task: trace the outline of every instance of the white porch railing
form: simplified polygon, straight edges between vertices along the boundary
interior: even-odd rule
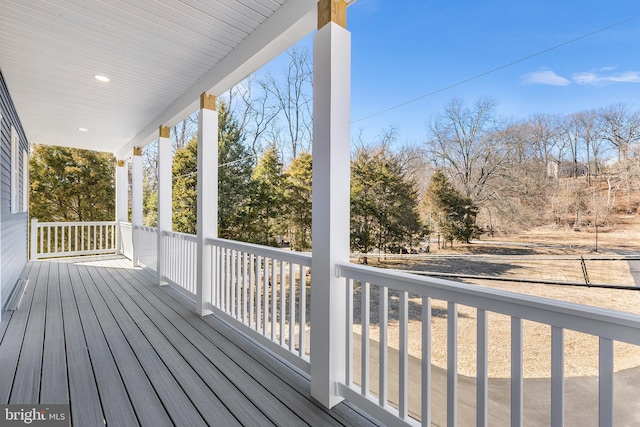
[[[640,316],[543,298],[519,294],[459,283],[352,264],[343,264],[339,266],[339,275],[345,278],[345,295],[347,302],[347,345],[345,382],[339,385],[340,393],[349,400],[383,421],[396,425],[420,425],[419,421],[409,416],[409,378],[421,377],[419,408],[413,408],[419,415],[423,426],[431,426],[431,347],[431,299],[447,301],[447,369],[446,416],[448,425],[457,426],[458,401],[457,388],[457,364],[458,304],[477,309],[476,398],[476,426],[488,426],[488,313],[499,313],[511,317],[511,425],[523,425],[523,319],[551,326],[551,379],[550,383],[551,425],[562,426],[565,412],[564,373],[564,330],[573,330],[598,337],[599,341],[599,426],[613,426],[613,342],[617,341],[640,346]],[[412,372],[408,362],[409,294],[413,305],[419,305],[421,328],[421,366],[418,372]],[[398,302],[399,345],[397,378],[389,378],[389,352],[388,337],[390,292]],[[372,356],[370,349],[372,290],[375,290],[379,333],[379,349],[375,359],[379,368],[376,397],[372,392],[371,376]],[[358,311],[361,325],[361,358],[354,362],[353,348],[354,311]],[[389,397],[389,386],[392,382],[398,390],[397,401],[392,403]],[[354,308],[354,291],[358,291],[360,306]],[[359,385],[354,380],[354,373],[359,378]]]
[[[157,272],[158,247],[158,230],[157,228],[142,226],[134,226],[133,229],[135,234],[135,238],[137,242],[137,254],[138,258],[137,260],[138,264],[154,272]]]
[[[120,222],[118,223],[119,243],[119,252],[131,260],[133,257],[133,228],[131,223]]]
[[[310,329],[309,303],[309,294],[311,255],[291,251],[221,239],[208,239],[206,243],[212,246],[212,264],[214,268],[214,285],[211,293],[213,301],[208,301],[210,310],[243,324],[243,330],[278,354],[305,371],[309,372],[309,359],[310,345],[308,333]]]
[[[195,235],[173,232],[163,232],[164,245],[165,251],[162,258],[164,265],[162,269],[163,276],[163,280],[177,287],[181,291],[191,298],[195,300],[196,296],[197,253],[197,238]]]
[[[488,335],[490,328],[489,312],[509,316],[511,325],[509,353],[511,359],[510,388],[511,392],[510,409],[511,425],[522,425],[525,420],[523,321],[531,321],[550,326],[551,338],[549,396],[551,425],[563,425],[565,414],[565,331],[575,331],[596,337],[599,343],[598,414],[600,426],[614,425],[614,341],[640,346],[640,316],[443,280],[342,262],[335,274],[344,279],[346,307],[346,343],[344,380],[337,384],[339,394],[388,425],[430,426],[435,409],[432,405],[432,353],[435,346],[445,343],[431,343],[432,301],[444,301],[446,305],[447,343],[446,415],[447,425],[456,425],[460,403],[458,392],[458,306],[473,307],[477,312],[475,362],[477,375],[475,396],[476,425],[488,426]],[[205,303],[209,309],[302,370],[310,373],[310,279],[311,255],[222,239],[206,239],[212,250],[212,270],[211,299]],[[39,223],[35,220],[32,224],[32,259],[116,252],[116,223]],[[164,279],[192,298],[196,299],[197,236],[180,233],[163,233],[165,252],[162,258]],[[158,229],[119,223],[121,253],[132,256],[132,241],[136,241],[139,264],[158,272]],[[419,324],[419,355],[409,356],[409,332]],[[390,326],[398,330],[397,351],[390,344]],[[354,347],[359,347],[360,353],[356,359]],[[410,389],[418,381],[421,387]]]
[[[116,225],[115,221],[91,222],[40,222],[35,217],[31,222],[30,260],[59,257],[116,253]]]

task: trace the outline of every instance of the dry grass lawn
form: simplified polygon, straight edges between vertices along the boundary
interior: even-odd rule
[[[585,282],[579,258],[585,256],[590,283],[634,285],[627,261],[619,259],[619,250],[640,250],[640,224],[631,224],[623,229],[599,233],[599,250],[597,254],[590,250],[589,242],[595,243],[595,235],[588,232],[549,228],[539,229],[526,236],[516,236],[515,241],[528,241],[540,244],[567,244],[567,247],[529,247],[489,244],[459,245],[451,249],[434,251],[428,256],[408,257],[380,261],[369,258],[370,264],[387,268],[470,274],[503,277]],[[465,279],[465,282],[482,286],[631,313],[640,314],[640,291],[567,286]],[[523,326],[524,334],[524,373],[527,378],[550,377],[550,326],[525,321]],[[569,376],[598,375],[598,338],[571,331],[565,331],[565,374]],[[510,376],[510,317],[489,313],[489,377],[506,378]],[[460,306],[458,314],[458,370],[461,375],[475,376],[476,352],[476,308]],[[447,302],[433,300],[432,305],[432,362],[446,369],[447,315]],[[410,300],[409,352],[420,358],[421,346],[420,298]],[[640,348],[622,343],[615,343],[615,371],[640,366]],[[397,317],[391,314],[388,339],[391,346],[398,348]],[[372,286],[372,324],[377,321],[375,314],[376,289]],[[371,338],[377,340],[378,328],[372,325]],[[593,260],[597,255],[612,258],[607,260]],[[390,293],[390,308],[394,307],[394,295]],[[493,237],[493,241],[501,241],[505,238]],[[360,333],[360,328],[357,324],[353,331]]]

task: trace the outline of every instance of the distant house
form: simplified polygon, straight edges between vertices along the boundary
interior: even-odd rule
[[[1,71],[0,72],[0,141],[1,145],[0,158],[0,306],[4,312],[27,260],[28,224],[28,142]]]

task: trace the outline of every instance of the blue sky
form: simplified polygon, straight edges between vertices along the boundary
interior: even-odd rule
[[[566,114],[621,102],[640,109],[640,17],[503,69],[396,109],[362,120],[370,115],[572,40],[613,24],[640,15],[640,3],[633,1],[600,0],[472,1],[428,0],[359,0],[348,9],[348,27],[352,34],[352,117],[354,134],[362,128],[369,139],[391,126],[397,127],[399,142],[420,142],[426,139],[428,121],[443,110],[444,106],[454,97],[472,103],[480,97],[492,97],[497,101],[499,115],[516,118],[523,118],[536,113]]]

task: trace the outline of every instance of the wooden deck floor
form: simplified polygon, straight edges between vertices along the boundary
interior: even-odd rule
[[[290,368],[213,316],[202,318],[193,312],[193,306],[173,290],[156,286],[147,272],[131,268],[129,260],[113,256],[30,262],[23,273],[30,280],[20,306],[0,323],[0,403],[70,403],[73,426],[124,426],[147,425],[156,427],[173,425],[186,426],[214,425],[219,426],[288,426],[377,425],[371,420],[344,402],[330,411],[321,407],[311,398],[308,379]]]

